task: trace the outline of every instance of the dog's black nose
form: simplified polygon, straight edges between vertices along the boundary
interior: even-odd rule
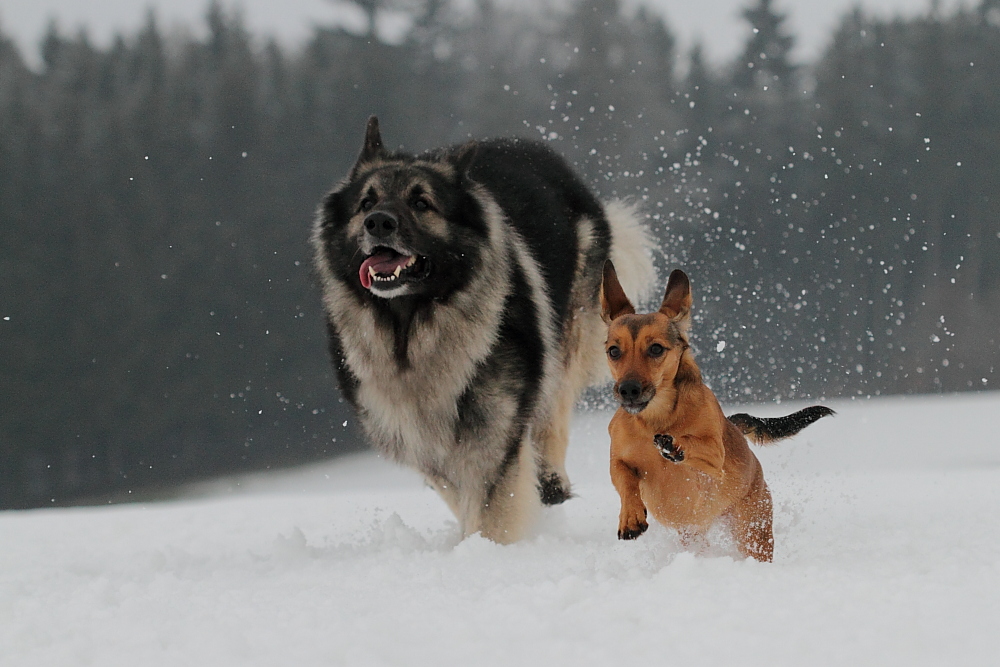
[[[364,223],[365,228],[370,235],[376,238],[384,238],[390,236],[398,227],[398,222],[395,217],[387,213],[379,211],[372,213],[365,218]]]
[[[632,403],[637,402],[640,398],[642,391],[641,382],[634,380],[623,381],[619,386],[619,394],[623,400]]]

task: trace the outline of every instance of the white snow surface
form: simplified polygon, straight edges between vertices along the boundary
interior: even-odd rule
[[[90,508],[50,509],[0,513],[0,665],[7,666],[496,665],[997,665],[1000,661],[1000,450],[996,428],[1000,392],[957,396],[827,402],[839,413],[812,426],[794,439],[758,452],[775,499],[776,556],[772,564],[736,559],[720,534],[702,554],[685,552],[673,532],[656,525],[633,543],[616,540],[618,500],[607,473],[609,413],[582,413],[575,418],[568,464],[577,497],[545,513],[533,538],[504,547],[475,536],[460,542],[456,524],[441,500],[414,475],[368,453],[294,471],[227,479],[193,487],[183,501]],[[770,417],[803,407],[786,403],[738,409]]]

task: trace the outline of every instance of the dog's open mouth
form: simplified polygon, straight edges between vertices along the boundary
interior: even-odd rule
[[[377,247],[361,264],[359,275],[362,286],[366,289],[388,289],[401,284],[425,278],[428,274],[429,264],[426,257],[402,253],[394,249],[386,247]]]

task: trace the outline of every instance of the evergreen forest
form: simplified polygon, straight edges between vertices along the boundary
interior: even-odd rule
[[[317,26],[308,42],[294,49],[249,33],[239,15],[212,3],[206,7],[207,35],[162,30],[152,13],[143,29],[98,48],[85,35],[47,31],[36,67],[0,32],[0,509],[105,502],[163,494],[182,481],[316,460],[364,447],[352,413],[336,391],[308,243],[313,212],[323,193],[345,174],[360,149],[366,117],[378,114],[386,142],[415,152],[472,138],[516,135],[549,141],[602,196],[640,202],[659,243],[654,255],[662,272],[680,266],[692,276],[696,308],[694,342],[707,380],[725,404],[997,389],[1000,356],[1000,0],[948,13],[932,5],[916,19],[879,19],[856,11],[844,17],[821,58],[805,64],[791,59],[795,36],[769,0],[748,0],[744,54],[728,65],[708,64],[700,47],[680,53],[667,17],[613,0],[581,0],[526,12],[483,0],[458,8],[442,0],[354,0],[368,18],[367,32]],[[378,29],[384,13],[405,14],[408,29],[390,39]]]

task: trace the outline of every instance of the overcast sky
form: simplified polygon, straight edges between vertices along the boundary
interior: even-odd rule
[[[92,40],[100,46],[107,45],[116,32],[131,32],[144,23],[147,8],[153,7],[161,26],[169,28],[178,23],[186,24],[200,31],[204,25],[203,17],[209,0],[0,0],[0,30],[17,41],[24,55],[32,62],[37,62],[38,43],[50,19],[55,19],[63,32],[73,32],[84,25]],[[696,40],[701,40],[711,61],[722,62],[738,54],[747,36],[747,27],[741,16],[741,10],[757,0],[640,0],[663,13],[685,51]],[[800,61],[812,60],[822,52],[841,17],[857,4],[873,14],[884,16],[911,16],[927,12],[932,0],[774,0],[774,7],[788,15],[787,25],[797,40],[795,55]],[[285,45],[293,45],[308,37],[313,26],[349,22],[358,16],[345,7],[328,0],[221,0],[226,7],[240,6],[252,32],[259,35],[273,34]],[[961,4],[974,5],[979,0],[943,0],[942,6],[947,9]],[[505,0],[524,3],[529,0]]]

